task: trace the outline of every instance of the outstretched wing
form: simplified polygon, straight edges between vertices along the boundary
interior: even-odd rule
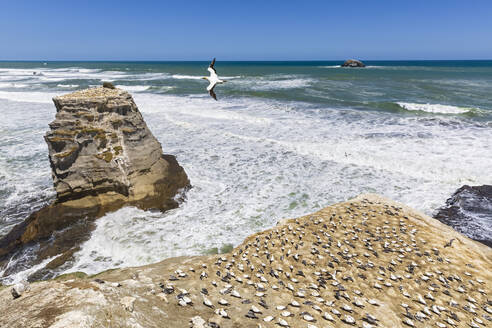
[[[214,67],[215,61],[216,59],[214,58],[209,66],[207,70],[210,72],[211,77],[217,77],[217,73]]]
[[[214,90],[215,85],[213,88],[209,90],[209,93],[211,97],[217,101],[217,98],[215,93]]]
[[[218,83],[214,82],[210,82],[208,86],[207,87],[207,91],[209,91],[213,89],[216,85]]]

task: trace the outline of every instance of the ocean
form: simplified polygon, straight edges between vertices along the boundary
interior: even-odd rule
[[[492,61],[368,61],[366,69],[340,68],[340,62],[222,62],[218,59],[215,69],[228,82],[215,88],[218,101],[213,100],[206,91],[207,62],[0,62],[0,236],[4,236],[14,225],[54,199],[48,152],[43,137],[55,115],[52,97],[101,84],[108,81],[132,94],[150,129],[162,144],[165,153],[174,154],[187,173],[193,186],[179,208],[163,213],[126,207],[99,219],[91,237],[75,255],[75,262],[63,272],[80,271],[95,273],[109,268],[142,265],[181,255],[197,255],[221,250],[239,244],[247,235],[274,226],[280,219],[300,216],[363,193],[377,193],[399,201],[431,215],[462,185],[492,184]],[[2,278],[4,282],[11,283],[26,277],[44,265],[23,269],[15,275]],[[482,225],[492,236],[492,224],[485,220]]]

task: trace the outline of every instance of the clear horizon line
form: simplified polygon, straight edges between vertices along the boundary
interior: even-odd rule
[[[0,59],[0,62],[207,62],[212,59],[194,60],[172,59]],[[347,59],[268,59],[252,59],[254,60],[242,59],[231,60],[229,59],[219,61],[223,62],[336,62],[338,61],[343,62],[349,59],[357,59],[355,58],[349,58]],[[359,58],[356,60],[365,61],[492,61],[492,58],[488,59],[481,58],[477,59],[363,59]]]

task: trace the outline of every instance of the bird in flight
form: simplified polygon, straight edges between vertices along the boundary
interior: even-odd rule
[[[210,76],[201,78],[209,81],[209,86],[208,84],[207,90],[212,98],[217,99],[216,95],[214,91],[215,85],[223,83],[228,81],[224,80],[219,79],[219,78],[215,69],[214,66],[216,59],[214,58],[209,66],[207,70],[210,72]]]

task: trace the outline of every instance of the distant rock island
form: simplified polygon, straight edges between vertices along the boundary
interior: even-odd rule
[[[111,270],[89,277],[82,273],[67,274],[54,280],[32,283],[29,289],[6,287],[0,291],[0,326],[13,328],[36,327],[165,327],[169,328],[292,327],[365,327],[489,327],[492,323],[491,285],[492,279],[492,249],[469,239],[440,222],[403,205],[375,195],[362,195],[354,199],[327,207],[319,211],[299,218],[283,220],[270,229],[251,235],[229,253],[206,256],[171,258],[158,263],[140,267]]]
[[[25,246],[40,242],[40,247],[37,256],[37,260],[65,252],[52,266],[60,265],[76,250],[76,246],[89,235],[92,220],[124,206],[136,206],[143,209],[157,208],[163,211],[178,206],[174,198],[180,190],[187,188],[191,184],[184,170],[177,162],[174,156],[163,154],[161,145],[148,128],[130,94],[107,83],[104,87],[92,88],[53,98],[57,111],[55,120],[50,125],[50,130],[45,137],[48,147],[54,185],[57,195],[56,200],[50,205],[34,213],[22,223],[14,227],[12,231],[0,241],[0,265]],[[61,231],[54,240],[49,240],[55,231]]]
[[[347,60],[340,66],[345,67],[365,67],[366,65],[362,62],[358,60],[352,59],[348,59],[350,60]]]

